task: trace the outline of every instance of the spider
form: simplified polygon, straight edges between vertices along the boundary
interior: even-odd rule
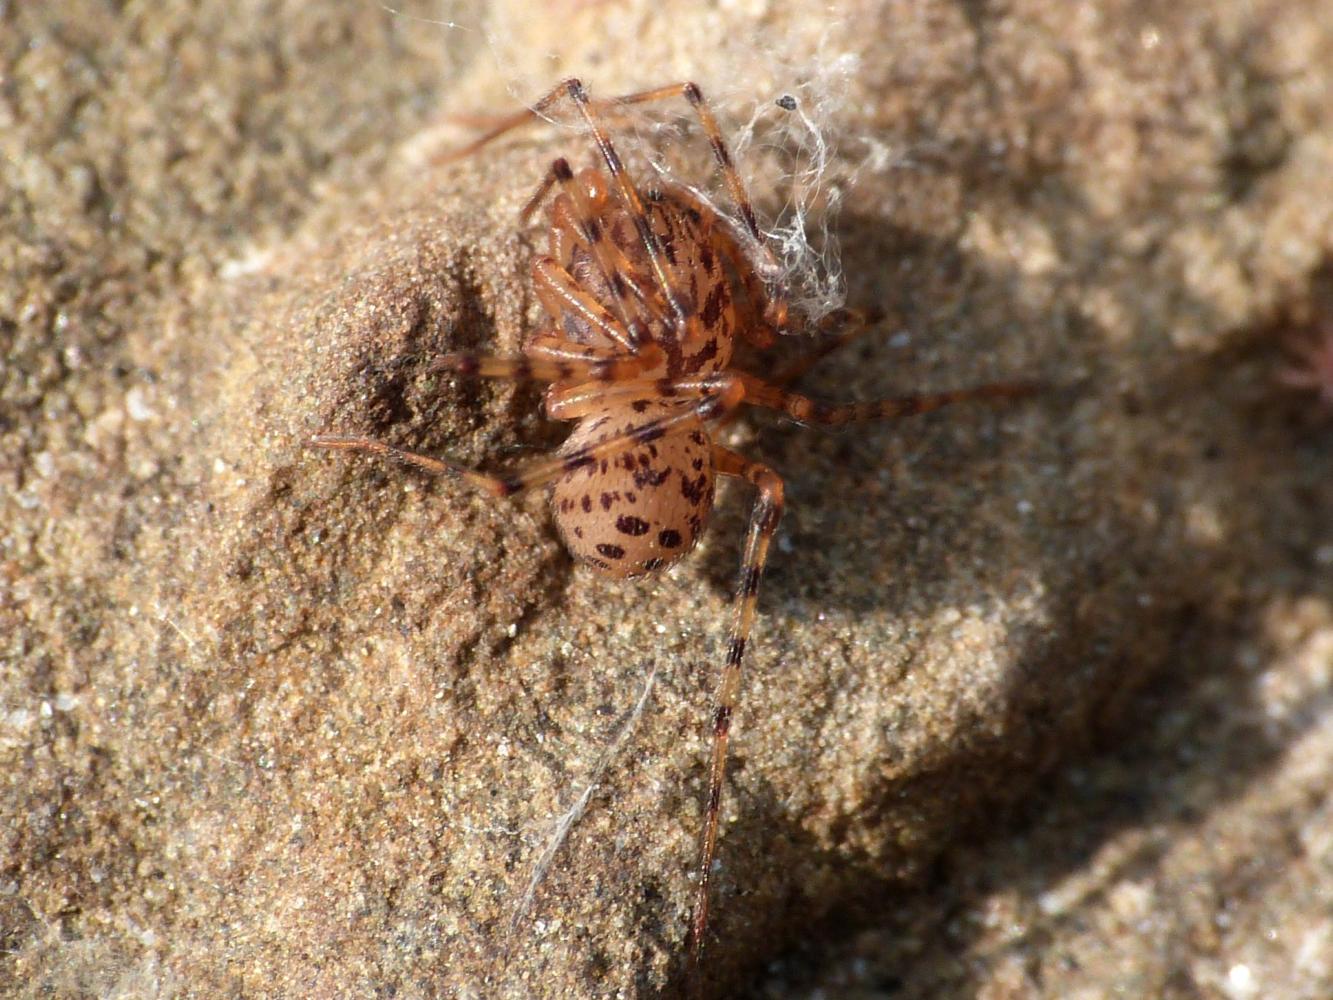
[[[557,528],[573,556],[603,572],[626,578],[651,573],[676,563],[693,548],[707,526],[718,476],[741,478],[757,490],[742,555],[729,636],[712,714],[711,764],[690,931],[690,979],[697,989],[706,934],[730,731],[741,688],[742,665],[755,617],[760,582],[783,510],[783,481],[773,469],[717,443],[714,432],[744,404],[773,409],[803,424],[831,426],[922,413],[960,400],[1013,398],[1032,391],[1027,383],[1004,383],[879,401],[832,405],[786,390],[785,384],[814,362],[810,357],[773,381],[734,368],[731,356],[739,338],[762,350],[789,328],[787,303],[777,269],[716,119],[695,83],[683,82],[607,100],[592,101],[578,79],[566,79],[531,107],[507,117],[449,159],[466,156],[563,101],[571,102],[595,145],[600,163],[575,172],[565,158],[557,158],[519,215],[524,225],[549,196],[549,253],[534,260],[531,276],[547,320],[529,335],[519,358],[461,353],[445,355],[429,367],[469,376],[546,382],[545,411],[550,418],[576,423],[555,456],[508,474],[490,474],[363,437],[318,435],[307,443],[319,448],[366,452],[398,460],[429,472],[460,478],[501,498],[546,485]],[[603,118],[634,105],[682,97],[700,123],[737,215],[725,216],[691,188],[661,180],[641,190],[624,168]],[[819,358],[865,325],[865,317],[844,309],[832,315],[854,329],[817,352]]]

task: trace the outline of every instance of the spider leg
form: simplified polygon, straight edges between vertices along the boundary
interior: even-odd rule
[[[592,103],[579,80],[571,77],[562,84],[580,112],[594,139],[610,176],[633,223],[647,255],[654,274],[678,329],[685,330],[691,321],[676,290],[679,283],[656,235],[651,228],[642,199],[635,188],[606,130],[594,112]]]
[[[408,451],[371,438],[334,435],[316,435],[306,441],[307,446],[335,450],[367,452],[400,461],[433,474],[457,477],[498,496],[508,495],[511,491],[504,479],[474,470],[448,460]]]
[[[641,342],[646,336],[642,305],[626,280],[602,225],[598,221],[602,207],[590,203],[582,185],[577,181],[567,160],[561,157],[552,162],[550,173],[573,208],[566,217],[576,236],[587,244],[620,311],[622,321],[634,343]]]
[[[840,334],[827,340],[808,353],[774,372],[768,380],[774,388],[783,389],[798,379],[824,358],[863,334],[870,328],[867,314],[860,310],[838,309],[822,318],[815,326],[821,331],[844,324],[849,328]],[[721,425],[728,425],[739,415],[739,411],[734,411],[721,421]]]
[[[508,132],[544,117],[545,111],[566,95],[567,91],[566,82],[562,81],[547,94],[528,107],[513,113],[496,117],[485,116],[489,122],[493,122],[491,128],[469,144],[444,154],[435,159],[435,164],[444,164],[469,157]],[[464,115],[463,120],[467,121],[468,117]]]
[[[618,433],[559,457],[539,461],[509,474],[497,475],[473,470],[450,461],[401,449],[371,438],[333,435],[317,435],[306,442],[309,446],[336,450],[363,451],[398,460],[434,474],[458,477],[498,497],[507,497],[545,484],[560,476],[591,464],[630,445],[645,444],[659,439],[676,426],[695,419],[713,420],[735,408],[743,398],[744,389],[739,380],[726,376],[694,402],[667,416],[629,427]]]
[[[694,398],[725,390],[735,379],[733,375],[727,374],[696,379],[676,380],[670,378],[638,379],[607,384],[594,382],[552,387],[546,398],[547,415],[553,419],[574,420],[592,413],[628,404],[640,399],[659,401]],[[732,408],[727,417],[738,411]]]
[[[625,353],[621,348],[576,343],[557,333],[547,329],[533,332],[523,350],[524,354],[535,359],[564,362],[599,362],[625,358]],[[650,345],[644,352],[649,352],[654,345]]]
[[[1028,382],[995,383],[942,392],[847,404],[828,404],[788,390],[752,375],[737,373],[745,388],[745,399],[750,404],[780,411],[800,423],[812,425],[838,426],[856,422],[892,418],[929,412],[949,404],[968,400],[1021,398],[1034,394],[1038,388],[1036,384]]]
[[[575,264],[575,249],[581,248],[592,254],[593,250],[582,237],[570,201],[566,199],[557,199],[552,206],[551,221],[551,256],[570,277]],[[602,244],[612,263],[613,267],[635,298],[640,315],[654,315],[658,307],[650,299],[651,290],[635,274],[635,270],[625,254],[613,241],[604,240]],[[597,170],[587,169],[576,175],[576,182],[605,191],[602,175]],[[594,195],[594,205],[599,200]]]
[[[762,247],[762,239],[749,195],[737,170],[716,119],[697,85],[691,82],[678,82],[653,89],[611,99],[610,104],[624,106],[656,101],[678,96],[683,97],[692,107],[702,126],[731,197],[736,205],[747,234]]]
[[[533,357],[523,356],[513,357],[466,353],[453,353],[442,356],[426,368],[427,373],[450,369],[466,376],[526,381],[566,382],[571,381],[594,381],[609,382],[633,379],[663,362],[666,358],[661,349],[649,342],[633,355],[616,354],[601,360],[556,360],[546,356]]]
[[[749,235],[759,244],[761,239],[751,201],[734,163],[716,119],[697,85],[690,82],[679,82],[654,89],[607,99],[583,99],[582,104],[600,117],[614,116],[620,108],[682,96],[693,108],[703,127],[730,194],[736,205]],[[544,112],[568,94],[573,97],[573,87],[582,88],[578,80],[565,80],[532,105],[516,112],[502,115],[452,115],[452,120],[488,129],[471,143],[436,158],[435,163],[443,164],[471,156],[507,133],[543,118]],[[530,215],[552,184],[553,179],[549,176],[522,212],[523,219]]]
[[[644,340],[641,328],[638,335],[631,333],[603,307],[597,299],[574,280],[554,257],[542,257],[533,264],[533,274],[537,295],[550,316],[559,319],[558,325],[563,327],[565,314],[571,313],[586,324],[590,326],[608,340],[631,352]]]
[[[805,355],[779,368],[769,376],[769,381],[777,387],[785,388],[805,374],[826,357],[863,335],[870,329],[870,318],[866,312],[856,309],[841,308],[834,310],[815,323],[815,333],[825,333],[830,330],[842,328],[841,332],[825,341]]]
[[[740,691],[742,660],[754,620],[760,581],[767,559],[769,546],[783,512],[783,481],[773,470],[719,445],[712,448],[715,469],[718,473],[745,479],[756,487],[759,494],[753,509],[741,563],[728,648],[716,696],[713,717],[713,745],[706,812],[698,859],[698,878],[691,929],[690,978],[697,991],[701,958],[708,921],[712,868],[716,850],[731,721]]]

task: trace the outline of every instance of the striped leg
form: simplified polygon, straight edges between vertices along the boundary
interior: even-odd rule
[[[810,352],[778,369],[770,375],[768,381],[775,386],[784,389],[801,377],[826,357],[866,333],[870,326],[870,316],[860,309],[837,308],[819,320],[814,326],[814,331],[819,334],[825,334],[832,330],[842,329],[840,333],[830,337]]]
[[[537,296],[558,329],[564,329],[564,315],[570,313],[602,335],[610,343],[619,344],[624,350],[632,352],[646,338],[631,333],[606,311],[599,301],[585,289],[578,285],[554,257],[541,257],[533,264],[533,275]]]
[[[649,90],[608,99],[593,100],[587,97],[579,80],[564,80],[530,107],[497,119],[488,117],[484,119],[492,127],[473,142],[440,158],[437,162],[448,162],[468,157],[508,132],[540,119],[546,111],[568,94],[576,101],[592,125],[591,115],[614,115],[617,108],[658,101],[678,96],[684,98],[694,110],[705,132],[729,192],[736,205],[747,233],[758,243],[762,242],[751,200],[735,166],[716,119],[697,85],[691,82],[680,82]],[[553,182],[549,177],[533,200],[538,203]],[[607,162],[614,176],[618,170]]]
[[[713,746],[707,803],[698,861],[698,880],[691,928],[690,969],[692,992],[698,992],[700,964],[709,915],[709,893],[717,841],[731,721],[740,690],[742,660],[754,620],[759,584],[767,559],[769,546],[783,512],[783,481],[773,470],[716,444],[713,448],[714,465],[718,473],[745,479],[758,489],[759,494],[753,510],[742,559],[727,653],[716,697],[713,721]]]
[[[735,375],[725,374],[693,379],[675,380],[668,378],[641,379],[618,382],[608,385],[593,382],[552,387],[546,398],[547,415],[553,419],[562,420],[574,420],[594,412],[600,412],[640,400],[662,401],[687,400],[721,392],[736,381]],[[726,416],[734,415],[739,410],[733,409]]]
[[[962,389],[883,400],[846,404],[827,404],[787,390],[748,374],[741,374],[740,378],[744,384],[746,403],[780,411],[798,422],[813,425],[838,426],[855,422],[892,418],[929,412],[949,404],[968,400],[1021,398],[1034,394],[1038,388],[1036,384],[1023,382],[996,383]]]
[[[570,97],[578,109],[593,136],[611,179],[619,194],[624,208],[629,213],[649,260],[650,265],[678,329],[685,329],[689,321],[677,290],[679,283],[648,220],[643,201],[634,186],[608,134],[593,109],[592,103],[579,80],[572,78],[563,83]]]
[[[838,309],[827,315],[816,324],[816,331],[821,332],[844,325],[849,328],[836,336],[830,337],[811,351],[775,371],[767,381],[773,388],[784,390],[826,357],[865,333],[869,326],[867,314],[861,310]],[[729,424],[739,416],[738,410],[727,417],[723,424]]]
[[[652,231],[644,206],[600,118],[616,108],[681,96],[691,105],[701,123],[745,229],[757,248],[766,253],[752,204],[716,121],[698,86],[688,81],[607,100],[593,101],[576,77],[564,81],[529,108],[499,120],[495,126],[472,143],[444,157],[445,161],[467,157],[502,135],[536,119],[566,95],[574,103],[592,135],[625,209],[629,212],[677,328],[684,330],[690,323],[677,290],[679,283],[656,235]],[[559,159],[551,170],[555,177],[548,177],[525,206],[524,214],[530,214],[549,190],[553,181],[568,184],[569,165]],[[590,218],[577,196],[574,200],[576,214],[585,219]],[[616,270],[599,256],[599,260],[609,279]],[[575,192],[577,186],[569,184],[565,190]],[[589,236],[589,244],[597,243]]]
[[[563,81],[532,105],[519,111],[491,120],[495,123],[482,135],[472,142],[456,150],[451,151],[435,159],[434,163],[441,164],[451,162],[469,157],[510,131],[540,119],[544,116],[545,111],[567,95],[567,82]]]
[[[583,188],[576,179],[568,162],[562,157],[552,162],[551,173],[572,207],[571,220],[576,235],[588,245],[608,287],[614,295],[621,314],[620,319],[628,331],[632,342],[641,342],[646,332],[643,317],[644,310],[625,279],[598,220],[602,214],[603,206],[591,204]],[[632,192],[632,187],[625,178],[624,183]]]
[[[716,119],[697,85],[691,82],[678,82],[650,90],[610,99],[606,104],[624,106],[652,102],[679,96],[688,102],[699,119],[732,199],[736,206],[747,234],[758,243],[762,242],[751,200],[732,158]]]
[[[548,338],[541,338],[536,343],[535,356],[521,356],[515,357],[459,353],[443,355],[426,368],[427,372],[451,370],[467,376],[545,382],[595,381],[606,382],[634,379],[664,362],[665,356],[659,347],[650,343],[633,355],[613,354],[601,360],[556,359],[542,349]]]
[[[580,248],[592,255],[592,248],[581,234],[585,230],[576,219],[570,199],[557,198],[552,207],[550,218],[550,256],[567,275],[575,268],[575,251]],[[613,241],[602,239],[602,247],[611,259],[617,272],[635,299],[640,316],[655,316],[657,307],[651,296],[652,284],[646,284],[637,277],[635,268],[621,249]],[[576,175],[575,182],[602,193],[592,195],[594,206],[605,200],[605,187],[602,172],[589,168]],[[605,231],[599,226],[591,230],[600,235]]]
[[[467,468],[451,461],[403,450],[371,438],[319,434],[307,441],[308,446],[335,450],[361,451],[392,458],[434,474],[458,477],[498,497],[507,497],[545,484],[568,472],[587,466],[630,445],[642,445],[657,440],[681,424],[696,419],[713,420],[731,411],[740,403],[745,391],[738,379],[728,377],[719,379],[719,384],[693,404],[665,417],[627,428],[622,432],[559,457],[541,461],[506,475],[494,475]]]

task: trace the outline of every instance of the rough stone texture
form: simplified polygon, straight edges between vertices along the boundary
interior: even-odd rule
[[[1322,997],[1332,990],[1327,781],[1332,617],[1329,430],[1273,381],[1279,330],[1328,295],[1333,244],[1333,32],[1321,3],[846,3],[833,18],[800,3],[527,5],[167,4],[119,9],[87,2],[0,7],[0,517],[0,986],[7,995],[661,996],[678,987],[703,782],[705,724],[746,506],[730,489],[700,553],[657,581],[612,582],[569,564],[539,498],[503,503],[385,464],[301,449],[313,431],[361,432],[479,462],[516,460],[558,442],[533,389],[463,383],[427,372],[432,355],[462,344],[512,350],[537,316],[515,213],[556,151],[587,160],[586,141],[557,128],[445,168],[430,157],[467,134],[441,117],[529,98],[575,70],[602,94],[694,77],[735,124],[794,91],[840,149],[822,179],[845,196],[833,226],[854,304],[884,307],[887,323],[808,379],[813,393],[863,397],[1033,373],[1050,385],[1037,401],[825,436],[756,416],[736,426],[734,444],[786,474],[790,509],[764,591],[734,752],[709,968],[716,995],[1130,995]],[[648,707],[516,930],[509,923],[557,816],[576,799],[655,668]],[[745,162],[762,209],[781,204],[789,159],[753,145]]]

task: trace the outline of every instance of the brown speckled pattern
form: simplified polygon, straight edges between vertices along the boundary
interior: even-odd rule
[[[600,460],[600,466],[586,466],[567,473],[554,483],[550,497],[557,523],[571,554],[611,574],[628,576],[651,572],[676,562],[693,548],[706,526],[714,493],[713,459],[702,422],[695,419],[655,442],[627,449]],[[650,400],[641,412],[614,410],[584,418],[561,450],[562,454],[628,431],[645,420],[667,416],[674,407]]]

